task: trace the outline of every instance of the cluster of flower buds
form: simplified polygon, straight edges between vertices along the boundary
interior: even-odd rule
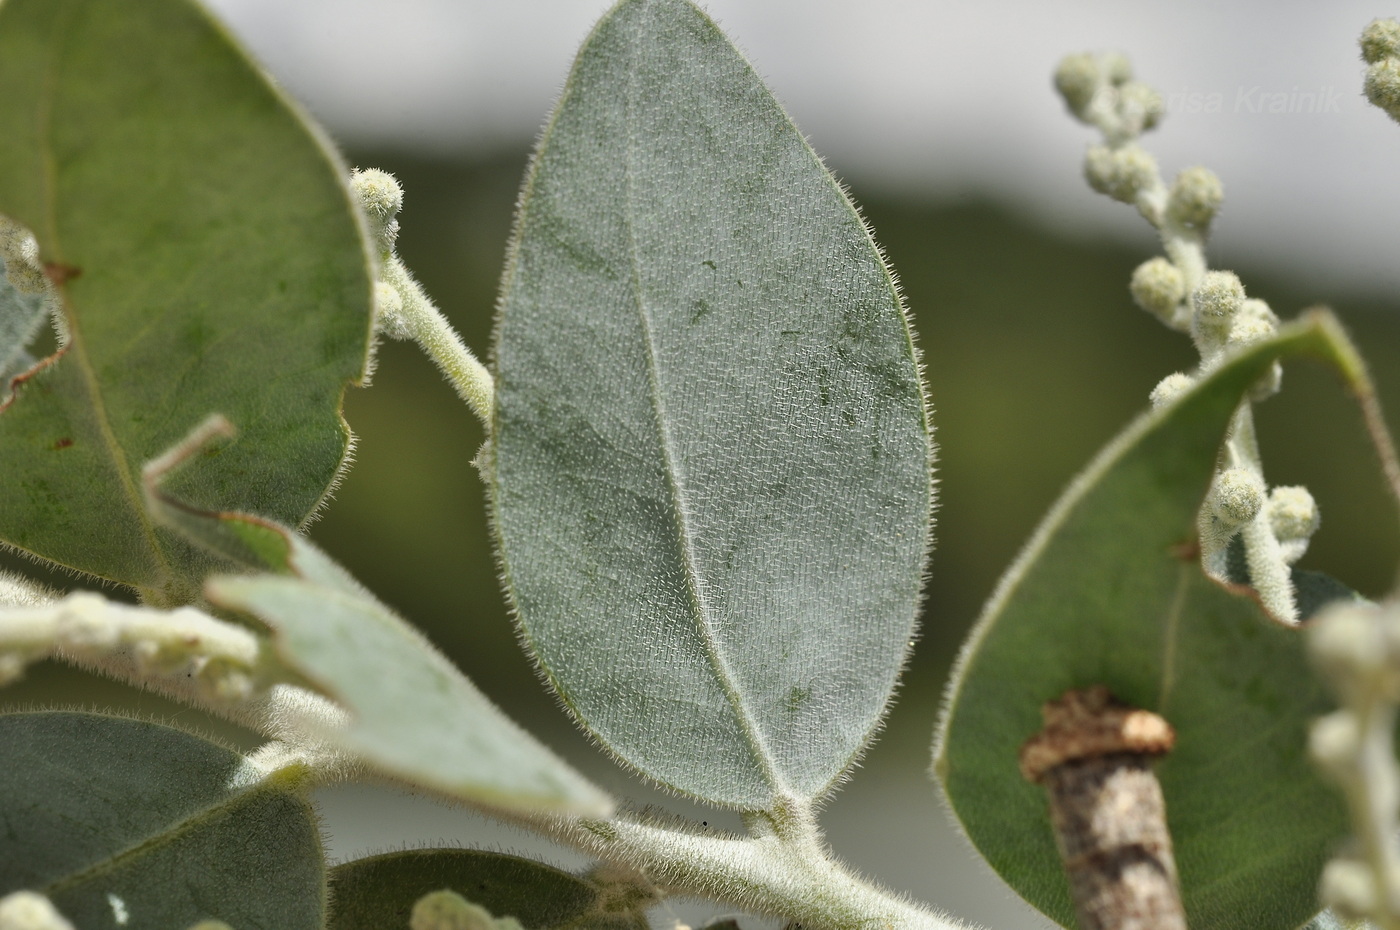
[[[1316,721],[1310,733],[1310,752],[1325,772],[1344,789],[1358,834],[1348,850],[1325,866],[1320,889],[1323,902],[1348,920],[1373,920],[1377,926],[1390,927],[1400,922],[1400,789],[1400,774],[1393,747],[1396,708],[1400,701],[1400,606],[1351,603],[1332,606],[1319,616],[1310,631],[1309,644],[1314,659],[1340,698],[1343,708]]]
[[[1129,289],[1134,302],[1169,327],[1192,336],[1202,362],[1193,373],[1176,372],[1163,379],[1150,394],[1153,408],[1169,405],[1232,353],[1275,334],[1280,321],[1264,301],[1247,297],[1239,278],[1231,272],[1209,270],[1203,247],[1223,201],[1223,185],[1214,173],[1203,167],[1186,168],[1167,186],[1152,156],[1138,145],[1140,134],[1158,124],[1163,114],[1160,94],[1132,78],[1131,68],[1121,55],[1074,54],[1061,61],[1054,83],[1075,117],[1101,131],[1103,143],[1089,147],[1085,160],[1085,176],[1091,188],[1132,206],[1159,231],[1165,254],[1145,261],[1133,273]],[[1235,417],[1221,469],[1199,517],[1203,563],[1210,574],[1225,579],[1228,543],[1242,533],[1251,580],[1268,610],[1282,620],[1297,621],[1297,607],[1288,567],[1307,547],[1307,537],[1318,525],[1315,503],[1307,496],[1308,519],[1275,521],[1255,442],[1251,411],[1247,403]],[[1279,391],[1281,371],[1276,362],[1250,392],[1250,401],[1262,400]],[[1289,488],[1282,498],[1296,503],[1300,489]],[[1287,527],[1288,536],[1276,535],[1275,525]],[[1279,504],[1280,514],[1290,505]]]
[[[1372,22],[1362,33],[1360,43],[1363,59],[1368,65],[1364,83],[1365,94],[1371,103],[1384,111],[1393,119],[1400,123],[1400,22],[1394,19],[1379,19]]]
[[[8,579],[0,579],[0,611],[4,620],[0,646],[0,685],[19,678],[28,665],[57,653],[82,662],[100,663],[111,660],[130,662],[142,678],[191,680],[204,699],[225,702],[246,700],[253,695],[253,670],[258,661],[260,648],[257,637],[247,629],[214,618],[188,606],[169,611],[120,604],[88,592],[77,592],[60,599],[16,596],[24,590]]]

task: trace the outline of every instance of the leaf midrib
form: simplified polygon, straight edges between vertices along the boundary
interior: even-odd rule
[[[661,396],[656,345],[652,334],[652,322],[641,284],[640,259],[633,219],[634,187],[634,107],[638,92],[636,43],[630,37],[624,124],[625,156],[622,162],[626,205],[622,215],[627,235],[630,282],[647,349],[647,375],[652,406],[685,574],[686,587],[697,628],[709,665],[736,717],[741,731],[770,786],[779,794],[792,793],[776,768],[756,721],[744,700],[735,676],[721,650],[710,621],[711,610],[706,604],[688,522],[684,488],[681,483],[668,429],[664,403]]]
[[[121,869],[128,863],[158,851],[197,831],[202,827],[243,806],[251,805],[265,795],[285,792],[264,782],[242,790],[232,791],[217,802],[201,809],[183,819],[169,824],[161,831],[151,834],[125,849],[108,856],[47,884],[40,890],[51,898],[73,888],[77,888],[101,875]]]

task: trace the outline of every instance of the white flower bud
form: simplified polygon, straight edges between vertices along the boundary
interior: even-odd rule
[[[1130,292],[1137,305],[1170,326],[1174,318],[1176,309],[1185,296],[1185,285],[1183,276],[1178,268],[1166,258],[1158,256],[1143,263],[1134,270],[1130,283]]]
[[[18,651],[5,651],[0,653],[0,686],[7,685],[17,681],[23,677],[24,670],[30,661],[29,653]]]
[[[1102,54],[1099,58],[1099,66],[1104,77],[1111,85],[1122,85],[1132,80],[1133,76],[1131,63],[1125,55],[1119,52],[1110,52]]]
[[[1122,85],[1118,90],[1118,109],[1121,116],[1132,130],[1132,136],[1156,127],[1164,114],[1165,106],[1161,94],[1148,85],[1134,80]]]
[[[1070,54],[1062,59],[1054,74],[1054,81],[1056,88],[1073,114],[1083,119],[1103,81],[1098,62],[1088,53]]]
[[[16,891],[0,899],[0,930],[74,930],[73,925],[65,919],[45,895],[30,891]]]
[[[1400,22],[1394,19],[1377,19],[1370,23],[1363,31],[1360,38],[1360,44],[1363,60],[1372,65],[1386,58],[1400,57]]]
[[[1363,918],[1374,914],[1378,903],[1376,891],[1369,865],[1359,861],[1341,858],[1327,862],[1319,882],[1319,896],[1323,904],[1334,909],[1346,918]]]
[[[1381,609],[1372,604],[1352,603],[1338,603],[1324,609],[1313,622],[1309,634],[1309,649],[1315,661],[1337,682],[1356,683],[1382,672],[1387,661],[1387,648],[1381,622]]]
[[[5,217],[0,216],[0,260],[3,264],[5,277],[11,286],[21,294],[37,294],[47,292],[51,286],[40,260],[37,240],[26,228]]]
[[[402,312],[402,297],[396,288],[380,280],[375,286],[375,306],[376,310],[375,325],[376,331],[391,339],[410,339],[412,335]]]
[[[1276,537],[1281,540],[1304,539],[1310,538],[1320,526],[1320,515],[1314,498],[1306,488],[1301,486],[1278,486],[1270,491],[1267,505],[1270,525]]]
[[[1236,313],[1237,319],[1255,319],[1268,325],[1272,331],[1276,331],[1280,322],[1278,317],[1264,300],[1256,298],[1247,298],[1240,306]]]
[[[512,923],[516,929],[521,925],[512,919],[498,921],[486,910],[468,901],[458,893],[448,890],[441,890],[424,895],[413,906],[409,922],[410,930],[505,930]]]
[[[388,219],[396,215],[403,207],[403,189],[395,177],[391,174],[379,169],[356,170],[351,177],[351,187],[362,209],[369,215],[378,219]]]
[[[390,173],[377,169],[367,169],[354,171],[350,184],[352,193],[364,214],[376,243],[382,252],[392,251],[399,231],[399,224],[395,218],[403,204],[403,191],[398,181]]]
[[[1339,710],[1314,721],[1309,731],[1308,748],[1312,758],[1327,769],[1337,780],[1349,780],[1354,777],[1362,744],[1362,736],[1354,714],[1347,710]]]
[[[1232,347],[1241,348],[1267,339],[1276,332],[1277,327],[1269,322],[1259,318],[1238,313],[1231,322],[1225,343]]]
[[[1265,504],[1265,488],[1262,479],[1254,471],[1243,468],[1231,468],[1217,474],[1210,496],[1210,505],[1214,513],[1226,527],[1238,527],[1254,519]]]
[[[1178,224],[1205,233],[1223,201],[1223,185],[1215,173],[1203,167],[1197,166],[1181,171],[1175,178],[1169,192],[1167,204],[1167,215]]]
[[[1189,390],[1196,383],[1194,379],[1183,373],[1177,372],[1164,377],[1152,391],[1150,395],[1150,401],[1153,409],[1157,409],[1167,405]]]
[[[1092,146],[1086,154],[1084,168],[1086,180],[1093,189],[1125,203],[1133,204],[1139,192],[1158,184],[1158,172],[1156,162],[1150,154],[1138,146],[1130,144],[1117,148],[1102,146]]]
[[[1371,103],[1386,112],[1393,119],[1400,121],[1400,57],[1389,57],[1368,66],[1364,82],[1364,92]]]
[[[1232,271],[1208,271],[1191,296],[1194,323],[1197,330],[1220,338],[1229,332],[1229,327],[1234,317],[1242,307],[1245,299],[1244,289],[1239,279]]]

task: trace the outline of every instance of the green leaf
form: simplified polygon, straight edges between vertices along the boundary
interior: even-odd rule
[[[296,789],[295,773],[285,771],[260,782],[237,753],[178,730],[142,721],[86,713],[46,712],[0,716],[0,741],[5,757],[0,783],[0,896],[23,889],[41,892],[77,927],[186,927],[210,917],[244,930],[321,930],[325,911],[325,875],[318,825],[310,806]]]
[[[141,588],[155,603],[190,600],[207,557],[151,521],[143,509],[137,469],[214,411],[239,424],[243,434],[179,483],[181,498],[206,507],[264,513],[284,523],[299,525],[318,506],[342,464],[349,434],[338,412],[345,385],[362,374],[368,348],[371,284],[366,250],[346,186],[344,166],[225,33],[189,0],[113,4],[95,0],[5,0],[0,12],[0,212],[30,227],[59,289],[71,342],[22,385],[0,418],[0,539],[58,563]]]
[[[814,797],[827,792],[869,740],[889,698],[915,622],[930,519],[930,441],[915,352],[894,282],[858,213],[749,66],[711,21],[685,0],[624,0],[601,22],[582,49],[528,176],[502,297],[494,442],[488,469],[505,578],[528,643],[565,703],[608,748],[655,780],[714,803],[764,809],[781,796]]]
[[[1360,362],[1331,317],[1312,316],[1224,365],[1178,403],[1137,420],[1100,455],[1061,498],[1004,579],[962,653],[940,731],[934,763],[955,812],[980,852],[1020,894],[1055,920],[1072,927],[1074,914],[1051,830],[1043,788],[1024,782],[1016,769],[1020,745],[1041,728],[1040,706],[1068,689],[1104,684],[1122,701],[1160,713],[1177,730],[1177,747],[1158,764],[1189,923],[1193,928],[1296,928],[1316,913],[1316,883],[1321,866],[1348,828],[1342,797],[1315,772],[1305,752],[1308,722],[1333,706],[1309,667],[1301,632],[1271,621],[1241,587],[1230,591],[1205,577],[1194,555],[1196,514],[1210,482],[1227,423],[1246,389],[1281,355],[1314,354],[1336,364],[1359,395],[1370,389]],[[1307,601],[1315,606],[1325,591],[1350,594],[1338,583],[1307,577]]]
[[[408,917],[415,902],[428,893],[445,889],[455,892],[498,917],[515,917],[527,930],[646,930],[648,923],[642,910],[633,902],[611,900],[595,883],[528,859],[476,850],[430,849],[392,853],[346,863],[331,871],[331,887],[334,904],[328,930],[375,930],[408,926]]]
[[[204,594],[217,606],[252,614],[273,630],[273,644],[283,661],[351,714],[349,726],[326,730],[324,738],[386,774],[435,791],[499,807],[554,810],[600,816],[611,814],[611,800],[508,718],[416,630],[379,602],[341,567],[295,533],[272,522],[247,515],[203,513],[171,499],[159,485],[166,473],[147,472],[150,511],[159,519],[220,557],[262,574],[210,577]],[[184,454],[197,454],[198,433],[184,444]]]

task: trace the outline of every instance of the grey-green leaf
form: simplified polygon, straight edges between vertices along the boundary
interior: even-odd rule
[[[503,289],[497,358],[499,384],[489,476],[505,578],[529,645],[564,701],[609,749],[667,786],[719,804],[763,809],[782,796],[821,796],[863,749],[886,706],[914,626],[930,523],[930,439],[916,356],[892,277],[853,206],[747,63],[710,20],[685,0],[623,0],[604,18],[583,47],[529,173]]]
[[[498,918],[515,917],[526,930],[646,930],[648,923],[638,901],[613,900],[591,880],[565,873],[538,862],[510,855],[467,849],[422,849],[381,855],[342,864],[331,871],[331,887],[334,904],[327,930],[374,930],[408,926],[408,915],[416,901],[430,892],[450,889]]]
[[[47,308],[42,294],[21,293],[0,273],[0,404],[4,404],[10,393],[10,380],[32,365],[35,361],[27,350],[47,316]]]
[[[0,782],[0,896],[21,889],[42,892],[76,927],[188,927],[203,919],[218,919],[242,930],[322,930],[325,913],[325,872],[318,825],[306,799],[296,790],[295,773],[284,773],[258,783],[238,754],[176,729],[136,720],[85,713],[45,712],[0,716],[0,746],[5,747]]]
[[[254,511],[297,526],[318,506],[342,464],[349,433],[339,414],[344,387],[362,373],[368,350],[372,285],[367,252],[346,184],[346,169],[253,63],[193,0],[145,0],[134,4],[84,0],[4,0],[0,16],[0,212],[30,228],[58,290],[71,342],[20,383],[0,422],[0,540],[45,558],[139,588],[155,603],[190,600],[207,566],[205,555],[150,521],[142,505],[137,469],[214,411],[240,424],[241,436],[180,481],[180,496],[205,507]]]
[[[1104,684],[1120,699],[1163,715],[1177,732],[1177,747],[1158,764],[1189,925],[1205,930],[1291,930],[1315,915],[1318,870],[1348,829],[1342,798],[1315,770],[1306,755],[1307,727],[1333,704],[1311,671],[1300,631],[1271,621],[1242,588],[1230,592],[1205,576],[1195,557],[1195,516],[1210,482],[1228,421],[1246,389],[1280,356],[1311,354],[1332,361],[1363,400],[1370,388],[1359,359],[1330,317],[1313,316],[1226,364],[1174,405],[1136,421],[1097,458],[1059,501],[1003,581],[960,657],[936,752],[936,770],[966,832],[994,868],[1028,901],[1065,926],[1073,926],[1073,910],[1052,835],[1043,788],[1024,782],[1017,771],[1018,749],[1041,726],[1039,706],[1069,689]],[[1300,575],[1310,606],[1334,595],[1355,596],[1335,582]]]
[[[343,569],[297,534],[268,520],[238,514],[202,512],[171,500],[155,483],[165,475],[152,475],[147,498],[158,519],[222,558],[259,573],[210,577],[205,586],[206,596],[218,606],[251,614],[272,628],[274,645],[286,665],[307,678],[352,715],[348,727],[327,730],[324,738],[382,772],[421,787],[499,807],[539,809],[603,816],[612,812],[610,799],[507,717],[418,632],[378,601]]]

